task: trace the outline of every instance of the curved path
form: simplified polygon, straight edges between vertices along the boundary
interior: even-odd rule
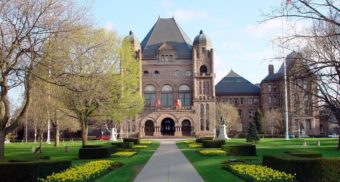
[[[149,160],[142,170],[135,179],[134,182],[204,182],[204,181],[184,155],[177,147],[174,140],[160,140],[160,146]]]

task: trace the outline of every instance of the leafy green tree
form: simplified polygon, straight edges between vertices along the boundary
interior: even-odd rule
[[[254,122],[250,122],[249,124],[247,137],[246,140],[248,142],[256,143],[256,142],[260,140],[260,138],[259,138],[257,130],[256,125]]]
[[[263,127],[263,115],[260,109],[257,109],[256,113],[255,111],[255,116],[254,120],[256,127],[257,130],[259,134],[264,134]]]

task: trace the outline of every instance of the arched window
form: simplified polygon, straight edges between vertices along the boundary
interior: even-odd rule
[[[175,72],[175,77],[179,77],[180,76],[180,72],[181,71],[177,70]]]
[[[205,122],[204,117],[204,113],[205,109],[204,111],[204,106],[202,103],[200,106],[200,119],[201,127],[201,131],[204,131],[205,127],[205,125],[204,120]]]
[[[157,70],[155,71],[154,72],[154,76],[158,77],[160,74],[161,73]]]
[[[179,88],[179,98],[181,102],[181,105],[184,106],[190,106],[191,104],[191,91],[189,87],[190,86],[185,85],[181,85]]]
[[[152,85],[147,85],[144,90],[145,107],[145,109],[149,110],[153,110],[155,107],[155,103],[156,91],[154,86]]]
[[[149,71],[144,70],[146,71],[144,71],[144,76],[149,76]]]
[[[173,107],[174,98],[173,97],[173,90],[171,86],[169,85],[165,85],[162,87],[161,94],[161,101],[162,107]]]
[[[200,74],[207,74],[208,72],[208,70],[206,66],[204,65],[203,64],[200,68]]]
[[[206,105],[206,112],[205,113],[206,117],[205,115],[206,119],[206,130],[210,131],[209,130],[209,123],[210,125],[209,118],[209,104]]]

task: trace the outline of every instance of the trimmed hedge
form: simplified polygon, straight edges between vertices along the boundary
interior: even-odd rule
[[[126,149],[132,149],[134,145],[134,143],[132,142],[122,142],[124,143],[120,143],[116,146],[119,148]]]
[[[101,147],[85,148],[80,148],[79,151],[79,159],[97,159],[106,158],[110,157],[113,151],[112,152],[113,148],[114,147],[110,147],[102,146]]]
[[[60,172],[65,170],[71,166],[71,161],[67,160],[69,161],[43,161],[21,162],[10,162],[0,163],[0,181],[3,182],[8,182],[17,181],[24,182],[37,181],[38,178],[44,178],[53,173]]]
[[[221,146],[222,150],[226,151],[226,155],[239,156],[256,156],[256,145],[248,144],[231,144],[233,145],[228,144],[226,145]]]
[[[308,182],[312,181],[319,182],[332,182],[339,181],[340,177],[340,158],[330,158],[326,159],[318,158],[305,158],[285,155],[279,156],[263,155],[263,165],[270,167],[274,169],[282,171],[293,174],[295,173],[298,181],[304,182]]]
[[[203,140],[202,143],[204,148],[221,148],[221,146],[225,144],[225,140]]]
[[[311,158],[322,158],[322,153],[314,152],[297,151],[287,151],[283,153],[285,153],[285,154],[298,157]]]
[[[205,140],[213,140],[213,137],[201,137],[196,139],[196,143],[202,143],[204,139]]]
[[[140,144],[140,139],[136,138],[124,138],[123,140],[124,144],[126,142],[133,142],[136,146],[136,144]]]

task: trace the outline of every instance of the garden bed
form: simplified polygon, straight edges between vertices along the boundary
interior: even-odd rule
[[[137,152],[135,151],[121,151],[117,152],[111,155],[114,157],[131,157],[137,154]]]
[[[200,150],[197,150],[198,153],[205,156],[210,156],[221,155],[225,155],[226,153],[225,151],[218,149],[204,149]]]

